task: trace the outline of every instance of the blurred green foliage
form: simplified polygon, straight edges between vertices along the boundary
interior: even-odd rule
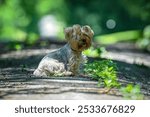
[[[54,0],[56,1],[50,0],[0,0],[0,39],[9,39],[20,40],[24,39],[29,38],[33,39],[33,35],[35,35],[39,34],[37,24],[38,26],[38,22],[42,17],[43,16],[49,14],[56,15],[54,16],[63,21],[65,21],[65,15],[66,11],[65,8],[64,0]],[[31,37],[30,35],[31,33]]]
[[[63,28],[64,25],[67,25],[67,26],[72,25],[77,23],[78,24],[84,25],[86,24],[90,25],[93,29],[95,33],[95,35],[107,34],[108,33],[124,31],[129,30],[136,30],[143,29],[146,25],[150,24],[150,13],[149,15],[150,7],[150,1],[146,0],[93,0],[58,0],[52,1],[54,0],[0,0],[0,39],[3,40],[9,39],[18,40],[26,40],[28,37],[28,40],[32,40],[33,38],[33,42],[39,35],[38,27],[37,25],[39,21],[43,16],[48,15],[52,15],[56,17],[59,22],[60,20],[64,24],[59,26]],[[120,39],[120,37],[124,37],[124,35],[123,35],[116,39]],[[62,36],[62,32],[60,35]],[[37,36],[32,36],[35,35]]]
[[[134,31],[127,31],[119,32],[108,34],[106,34],[98,36],[95,37],[95,41],[98,43],[103,44],[110,44],[115,43],[121,41],[131,41],[132,39],[132,41],[136,40],[143,35],[141,33],[143,32],[136,30],[132,30]]]
[[[143,37],[141,38],[137,41],[137,45],[138,47],[148,51],[150,52],[150,25],[149,25],[145,27],[143,31]]]
[[[84,54],[89,57],[101,57],[101,55],[107,52],[105,48],[106,47],[100,47],[95,49],[94,47],[90,47],[89,49],[83,51],[83,55]]]
[[[68,0],[65,0],[67,5],[70,10],[69,15],[71,19],[72,20],[68,19],[67,22],[67,23],[72,24],[77,23],[84,24],[88,24],[92,26],[96,35],[108,33],[116,32],[120,31],[129,30],[141,29],[146,25],[150,23],[150,21],[149,14],[148,16],[150,10],[149,9],[150,1],[144,0],[100,0],[76,0],[72,1]],[[116,26],[112,29],[109,29],[106,25],[106,23],[110,18],[116,22]],[[144,19],[146,20],[143,20],[143,14],[145,18]],[[140,10],[143,9],[142,11]],[[142,2],[142,6],[141,4]]]
[[[144,96],[141,92],[140,86],[139,85],[135,85],[129,84],[125,87],[121,87],[120,90],[120,91],[123,95],[125,99],[139,100],[143,100],[144,98]]]
[[[136,17],[141,19],[143,21],[150,23],[149,21],[150,19],[150,12],[149,14],[150,10],[150,1],[148,0],[121,0],[121,2],[123,5],[123,6],[126,10],[132,17]]]

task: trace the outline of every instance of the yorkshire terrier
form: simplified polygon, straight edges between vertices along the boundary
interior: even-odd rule
[[[79,75],[79,74],[81,67],[86,60],[86,56],[82,54],[82,51],[89,48],[91,46],[92,40],[94,33],[90,26],[86,25],[81,27],[81,26],[77,24],[70,27],[64,28],[65,38],[67,40],[67,44],[63,47],[53,52],[51,52],[44,57],[39,64],[38,68],[35,70],[33,74],[36,76],[42,76],[46,77],[51,76],[75,76]]]

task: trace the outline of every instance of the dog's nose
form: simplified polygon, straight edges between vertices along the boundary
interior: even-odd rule
[[[85,43],[87,41],[84,39],[82,39],[82,42]]]
[[[86,40],[84,39],[82,39],[82,42],[86,42]]]
[[[86,40],[84,39],[82,39],[82,44],[85,45],[86,44]]]

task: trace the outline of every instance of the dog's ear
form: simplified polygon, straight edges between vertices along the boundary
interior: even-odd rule
[[[65,39],[68,40],[70,39],[73,32],[73,31],[72,27],[68,27],[64,29]]]
[[[91,38],[93,38],[94,32],[90,27],[91,26],[86,25],[82,27],[82,32],[87,35]]]
[[[81,26],[79,24],[75,24],[74,26],[73,24],[73,33],[77,34],[75,35],[80,35],[81,33]]]

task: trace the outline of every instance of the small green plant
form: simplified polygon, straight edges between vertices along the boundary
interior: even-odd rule
[[[125,99],[129,99],[138,100],[142,100],[144,97],[143,93],[142,95],[141,93],[140,86],[139,85],[135,85],[135,86],[131,84],[129,84],[125,87],[121,87],[120,91]]]
[[[83,52],[86,56],[93,57],[100,57],[101,55],[102,54],[107,52],[105,48],[105,47],[96,48],[96,50],[94,47],[90,47],[90,48],[86,50]]]
[[[111,60],[104,60],[100,61],[95,61],[91,63],[89,63],[85,65],[85,70],[84,68],[85,73],[92,77],[93,79],[98,81],[98,86],[102,85],[103,83],[105,87],[110,88],[114,88],[114,87],[118,89],[121,89],[119,90],[125,99],[134,99],[138,100],[140,99],[144,99],[144,95],[141,92],[140,87],[141,86],[137,85],[128,84],[126,87],[122,86],[121,85],[118,81],[117,74],[117,68],[115,63]]]
[[[107,87],[111,88],[114,87],[118,87],[120,85],[117,80],[117,68],[115,63],[111,60],[103,60],[101,61],[95,61],[91,63],[85,65],[85,70],[84,68],[85,73],[86,73],[94,79],[98,81],[98,82],[99,87],[102,83],[103,84]]]

